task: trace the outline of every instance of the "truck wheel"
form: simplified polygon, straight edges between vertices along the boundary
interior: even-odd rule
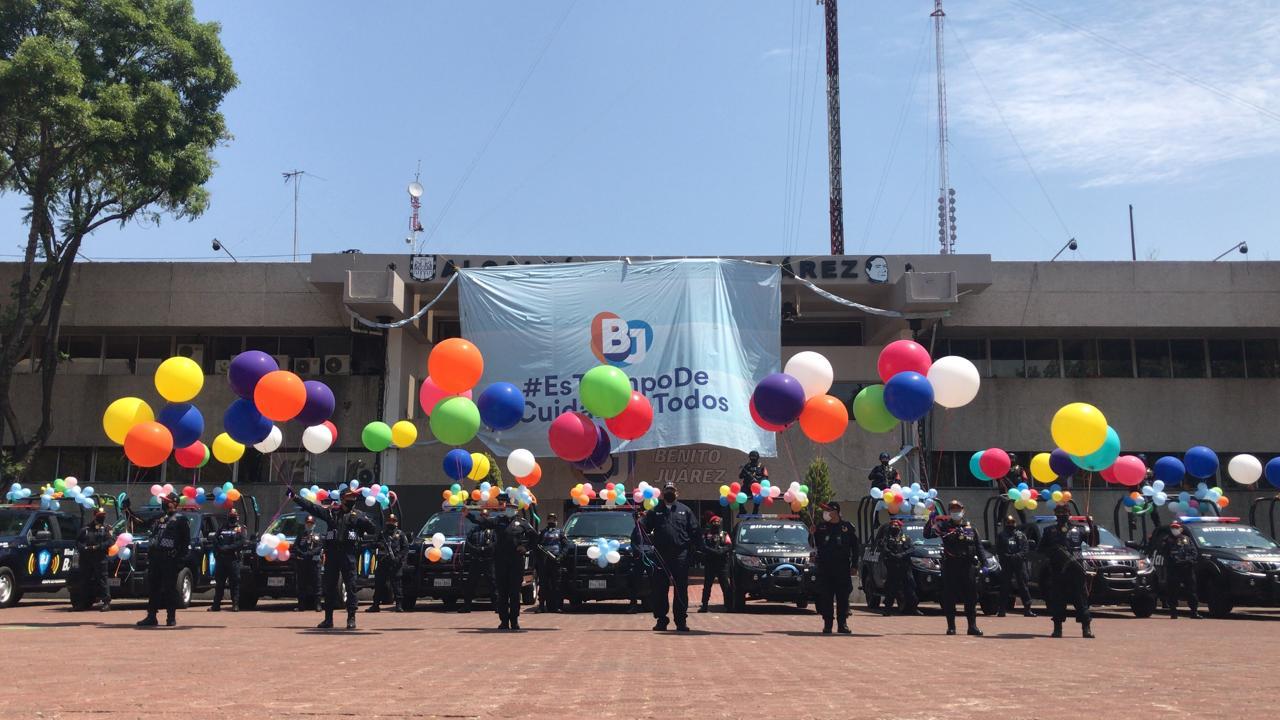
[[[999,595],[987,594],[983,594],[979,599],[980,608],[983,615],[988,616],[994,615],[998,612],[1003,600]]]
[[[731,590],[732,603],[730,609],[731,612],[745,612],[747,603],[747,597],[746,593],[735,588]]]
[[[18,603],[21,597],[21,592],[17,586],[14,574],[9,568],[0,568],[0,607],[13,607]]]
[[[1229,592],[1217,587],[1211,587],[1207,598],[1207,602],[1210,616],[1216,618],[1226,618],[1230,616],[1234,606],[1231,598]]]
[[[182,568],[178,574],[175,585],[175,591],[177,594],[179,608],[184,609],[189,608],[193,593],[193,579],[191,571],[187,568]]]
[[[252,581],[247,585],[242,585],[239,602],[239,608],[246,610],[252,610],[256,609],[260,598],[256,589],[247,589],[252,586]]]
[[[1155,611],[1157,603],[1155,597],[1151,595],[1138,595],[1133,598],[1130,605],[1133,613],[1136,618],[1150,618]]]

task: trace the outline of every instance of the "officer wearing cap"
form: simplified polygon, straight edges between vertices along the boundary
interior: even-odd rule
[[[562,608],[563,594],[562,590],[561,565],[569,546],[563,531],[559,526],[557,516],[552,512],[547,519],[547,523],[538,540],[539,553],[535,556],[538,560],[537,564],[540,612],[560,612]]]
[[[702,533],[704,579],[699,613],[706,613],[713,585],[718,582],[723,598],[728,599],[729,593],[727,570],[727,560],[731,545],[730,539],[727,533],[723,531],[721,519],[712,513]]]
[[[690,507],[677,501],[677,489],[673,483],[667,483],[663,490],[660,503],[652,510],[646,513],[641,521],[644,530],[650,537],[657,552],[658,566],[652,577],[652,608],[656,621],[653,631],[667,630],[669,608],[674,619],[677,631],[687,632],[688,592],[688,579],[691,556],[699,548],[701,539],[696,517]],[[674,603],[669,602],[668,589],[674,584]]]
[[[372,605],[365,611],[371,613],[380,612],[380,603],[391,602],[393,612],[402,612],[402,579],[403,561],[408,549],[409,541],[407,537],[399,527],[399,522],[396,514],[389,514],[384,528],[379,538],[377,552],[378,563],[375,572],[375,590]]]
[[[503,512],[478,514],[473,511],[467,515],[477,526],[494,531],[493,569],[494,589],[496,597],[495,606],[500,622],[498,629],[520,631],[519,620],[521,594],[526,558],[537,539],[536,530],[529,521],[512,510]],[[504,492],[497,496],[500,503],[507,503],[508,497]]]
[[[878,550],[885,566],[886,572],[885,594],[882,615],[890,616],[892,604],[896,601],[901,615],[922,615],[918,608],[911,559],[914,547],[912,539],[903,531],[904,524],[902,520],[894,518],[881,535]]]
[[[879,464],[871,469],[868,477],[871,482],[871,487],[883,490],[889,488],[895,483],[900,481],[900,473],[895,469],[890,468],[889,463],[891,456],[886,451],[879,454]]]
[[[355,577],[357,569],[357,553],[361,533],[373,534],[377,529],[366,515],[355,507],[360,494],[354,490],[349,490],[341,495],[341,505],[332,509],[323,507],[298,495],[290,488],[285,493],[294,503],[326,523],[327,527],[323,542],[324,556],[323,582],[325,603],[325,618],[317,627],[321,629],[333,628],[333,615],[339,599],[338,584],[342,582],[346,591],[347,629],[356,629],[356,614],[358,603]]]
[[[1020,465],[1017,455],[1009,452],[1010,468],[1004,477],[1004,489],[1015,488],[1021,483],[1028,483],[1029,479],[1025,469]]]
[[[817,608],[823,619],[823,634],[831,634],[834,621],[838,626],[838,633],[848,634],[849,597],[853,587],[851,573],[854,568],[858,554],[858,539],[852,524],[842,519],[840,514],[841,508],[838,502],[831,501],[821,505],[822,521],[813,531],[816,554]]]
[[[315,531],[315,518],[308,514],[305,519],[303,528],[298,534],[290,550],[294,560],[297,603],[295,610],[319,610],[319,566],[321,551],[321,539]]]
[[[146,617],[136,624],[141,627],[156,626],[158,611],[163,608],[166,612],[166,626],[176,626],[176,610],[180,601],[178,595],[177,578],[187,559],[190,548],[191,532],[189,522],[185,516],[177,514],[179,496],[173,493],[159,497],[165,513],[152,524],[148,558],[148,604]],[[142,522],[141,518],[131,512],[127,497],[122,506],[132,522]]]
[[[1178,598],[1180,593],[1186,595],[1190,618],[1197,619],[1202,617],[1198,610],[1198,602],[1196,568],[1199,562],[1199,551],[1193,540],[1187,535],[1181,521],[1175,520],[1169,525],[1169,532],[1163,539],[1157,551],[1165,567],[1166,575],[1164,586],[1166,603],[1171,610],[1170,619],[1178,619]]]
[[[1000,617],[1005,616],[1006,610],[1012,606],[1014,591],[1018,593],[1022,601],[1026,618],[1037,616],[1031,608],[1031,599],[1028,584],[1027,560],[1030,549],[1030,542],[1026,535],[1018,528],[1016,518],[1012,515],[1007,515],[1004,521],[1002,530],[998,534],[996,540],[996,549],[1001,568],[1002,582],[1001,602],[998,613]]]
[[[79,531],[76,544],[79,566],[80,582],[84,599],[83,609],[88,609],[96,601],[100,601],[100,610],[104,612],[109,610],[111,601],[107,576],[108,570],[108,551],[114,543],[114,535],[105,524],[105,511],[100,507],[95,509],[91,523]]]
[[[1054,509],[1056,523],[1043,531],[1039,549],[1048,559],[1050,568],[1047,578],[1046,598],[1053,621],[1052,637],[1062,638],[1062,626],[1066,616],[1066,607],[1069,601],[1074,607],[1077,621],[1081,624],[1083,638],[1093,638],[1085,567],[1081,549],[1086,545],[1097,545],[1099,537],[1091,516],[1087,520],[1087,527],[1072,522],[1068,506],[1060,503]]]
[[[758,452],[753,450],[748,455],[748,461],[740,470],[739,479],[745,492],[750,495],[750,488],[753,483],[757,483],[768,478],[768,470],[760,461],[760,456]]]
[[[215,592],[212,604],[208,610],[212,612],[220,611],[225,589],[229,583],[233,613],[239,611],[240,585],[243,553],[249,544],[246,528],[239,520],[238,511],[232,508],[223,524],[212,537],[215,559]]]
[[[959,500],[952,500],[949,505],[949,515],[938,516],[935,509],[925,526],[924,533],[925,538],[941,538],[943,551],[941,575],[942,589],[942,605],[947,621],[947,635],[956,635],[955,619],[957,603],[963,602],[968,626],[967,633],[973,636],[983,636],[976,624],[977,587],[977,573],[984,563],[985,554],[976,532],[965,518],[965,507]]]
[[[469,614],[480,579],[484,577],[489,579],[490,591],[489,601],[496,603],[492,588],[492,555],[495,542],[495,534],[493,530],[482,525],[474,523],[466,535],[463,558],[467,574],[463,587],[463,601],[456,612]],[[487,516],[489,511],[483,508],[480,515]]]

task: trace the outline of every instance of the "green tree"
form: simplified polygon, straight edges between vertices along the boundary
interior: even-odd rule
[[[503,474],[498,460],[489,452],[485,450],[484,455],[489,460],[489,472],[486,480],[496,487],[503,488]]]
[[[216,24],[197,22],[190,0],[5,0],[0,5],[0,193],[22,195],[27,233],[16,278],[0,309],[0,449],[5,471],[21,473],[49,436],[52,393],[59,359],[58,340],[62,306],[84,237],[108,223],[158,222],[163,214],[185,219],[199,216],[209,203],[205,184],[214,170],[213,149],[230,138],[219,106],[237,81]],[[14,367],[28,352],[38,357],[42,404],[39,420],[19,416],[10,400]]]
[[[834,495],[830,480],[830,468],[823,458],[817,457],[810,464],[805,475],[805,484],[809,489],[808,495],[809,505],[804,509],[803,514],[806,521],[810,526],[815,526],[820,505],[833,499]]]

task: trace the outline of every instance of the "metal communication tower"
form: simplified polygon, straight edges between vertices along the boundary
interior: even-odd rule
[[[944,24],[945,14],[941,0],[934,0],[934,11],[930,14],[934,21],[937,89],[938,149],[939,158],[938,235],[941,254],[955,254],[956,230],[955,191],[949,184],[947,98],[945,72],[944,37]]]
[[[839,81],[838,0],[817,0],[825,5],[826,64],[830,186],[829,215],[831,255],[844,255],[844,243],[840,115]]]

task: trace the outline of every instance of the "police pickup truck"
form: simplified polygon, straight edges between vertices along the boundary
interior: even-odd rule
[[[245,576],[242,583],[240,604],[243,609],[254,609],[261,597],[297,599],[297,564],[307,561],[295,556],[284,562],[270,561],[252,552],[245,562]],[[376,536],[360,538],[356,572],[357,591],[373,587],[376,564]],[[264,531],[268,534],[283,534],[292,544],[304,526],[308,512],[304,510],[294,510],[279,514]],[[328,529],[327,523],[316,517],[313,533],[319,535],[321,545]],[[372,523],[381,528],[382,512],[365,512]],[[339,603],[345,603],[345,585],[339,582]],[[321,582],[317,572],[317,583]],[[319,562],[318,558],[309,562]]]
[[[467,539],[477,525],[467,517],[469,512],[480,512],[479,506],[445,507],[430,517],[413,540],[405,559],[403,583],[403,608],[413,610],[420,598],[439,598],[447,610],[455,608],[459,600],[466,600],[474,564],[468,558]],[[474,584],[472,600],[490,599],[493,594],[492,562],[493,538],[489,537],[483,550],[482,569]],[[527,606],[536,602],[536,584],[534,578],[532,554],[525,557],[525,565],[521,588],[521,602]],[[430,540],[437,532],[445,537],[443,548],[449,548],[451,559],[432,562],[427,554],[434,546]],[[514,507],[497,509],[490,507],[489,512],[517,512]]]
[[[658,571],[651,552],[647,558],[639,557],[631,543],[637,528],[636,507],[629,505],[619,506],[588,506],[579,508],[566,520],[564,534],[569,545],[561,563],[564,595],[575,608],[588,600],[628,599],[634,598],[643,603],[648,600],[651,572]],[[589,557],[588,551],[600,538],[618,541],[619,562],[601,566],[598,561]]]
[[[913,543],[910,559],[917,599],[939,601],[941,593],[941,565],[942,547],[940,538],[925,538],[923,534],[926,518],[905,514],[892,516],[903,523],[902,533]],[[859,564],[859,576],[868,608],[877,609],[885,600],[885,590],[887,582],[887,567],[878,547],[889,527],[888,523],[877,526],[864,544]]]
[[[1099,544],[1081,548],[1091,605],[1128,605],[1135,617],[1144,618],[1151,616],[1157,606],[1156,589],[1153,573],[1155,566],[1147,556],[1123,542],[1108,529],[1095,523],[1099,536]],[[1037,549],[1045,530],[1056,523],[1055,515],[1038,515],[1022,527],[1033,545],[1028,557],[1028,583],[1033,594],[1044,599],[1050,566],[1048,557]],[[1082,523],[1087,519],[1076,515],[1072,520]]]
[[[17,604],[26,593],[54,593],[67,586],[73,572],[76,540],[81,526],[79,514],[40,509],[39,503],[0,504],[0,607],[10,607]]]
[[[731,536],[732,546],[729,561],[730,598],[726,599],[730,611],[739,612],[745,609],[748,599],[795,603],[798,608],[805,608],[815,591],[813,576],[815,553],[809,529],[796,515],[761,515],[747,514],[739,516]]]
[[[1280,605],[1280,547],[1254,526],[1241,523],[1237,517],[1180,517],[1185,533],[1190,536],[1201,554],[1196,571],[1199,599],[1208,605],[1210,616],[1218,618],[1228,617],[1236,605]],[[1162,585],[1166,580],[1166,571],[1158,551],[1169,531],[1169,527],[1161,526],[1154,530],[1144,549],[1155,559],[1157,581]]]

